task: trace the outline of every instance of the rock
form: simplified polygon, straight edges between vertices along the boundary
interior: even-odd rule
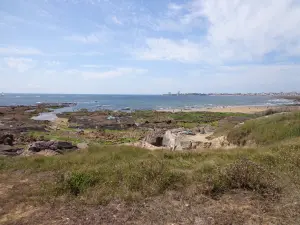
[[[10,133],[6,134],[0,134],[0,144],[8,145],[12,146],[13,144],[14,139],[14,135],[13,134],[9,134]]]
[[[21,148],[14,147],[2,144],[0,144],[0,155],[5,156],[16,156],[20,155],[23,151],[23,149]]]
[[[39,152],[38,151],[37,155],[48,156],[52,156],[59,155],[59,153],[55,151],[51,150],[43,150]]]
[[[146,136],[145,141],[146,142],[152,145],[159,147],[163,146],[163,139],[165,132],[164,130],[155,130],[151,132]]]
[[[5,145],[9,145],[12,146],[13,144],[13,138],[11,137],[7,137],[3,140],[3,144]]]
[[[78,148],[72,144],[72,143],[64,141],[38,141],[30,145],[28,150],[34,152],[39,152],[43,150],[51,150],[55,151],[66,150],[73,150]]]
[[[202,128],[199,128],[199,133],[202,134],[206,134],[205,128],[204,127],[200,127]]]
[[[30,145],[28,150],[31,151],[35,152],[39,152],[39,151],[48,149],[55,150],[58,148],[55,148],[54,143],[55,145],[55,141],[38,141]]]
[[[196,149],[200,146],[201,142],[197,141],[198,142],[192,142],[191,150],[192,149]]]
[[[77,143],[77,148],[80,149],[87,149],[88,148],[88,144],[86,143],[79,143],[78,145]]]
[[[55,142],[51,147],[53,147],[49,149],[56,150],[65,150],[76,149],[76,145],[75,147],[72,143],[65,141],[59,141]]]
[[[167,147],[173,150],[175,146],[176,136],[170,131],[172,130],[167,130],[169,131],[166,131],[163,137],[163,146]]]
[[[215,128],[213,126],[209,125],[208,125],[204,127],[204,132],[207,133],[211,133],[215,131]]]
[[[191,150],[192,148],[192,141],[183,141],[181,142],[180,143],[181,149],[184,150]]]

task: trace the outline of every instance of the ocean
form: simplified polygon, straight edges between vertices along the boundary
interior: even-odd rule
[[[98,95],[76,94],[5,94],[4,96],[0,96],[0,106],[25,105],[33,105],[41,103],[77,103],[77,105],[75,106],[64,110],[71,111],[84,108],[90,111],[99,110],[121,110],[125,108],[129,108],[132,110],[151,110],[174,109],[186,109],[210,107],[233,106],[270,106],[292,104],[294,101],[282,99],[278,99],[267,96],[191,96],[174,96],[152,95]]]

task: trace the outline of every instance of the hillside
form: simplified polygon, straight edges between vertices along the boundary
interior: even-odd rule
[[[108,145],[94,142],[88,149],[55,156],[5,157],[0,158],[0,203],[1,207],[0,216],[0,224],[194,224],[300,224],[300,140],[300,113],[293,112],[248,119],[240,124],[231,119],[226,121],[234,121],[232,126],[227,126],[228,140],[240,146],[229,150],[224,149],[174,152],[163,150],[151,151],[130,146]],[[172,115],[176,122],[198,123],[197,116],[188,115]],[[218,122],[214,126],[222,126],[224,118],[218,114]],[[149,115],[148,124],[153,122]],[[206,123],[211,123],[215,120],[209,119]],[[252,147],[244,147],[250,143]]]

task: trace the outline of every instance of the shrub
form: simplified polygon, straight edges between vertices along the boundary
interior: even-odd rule
[[[95,175],[92,174],[87,172],[73,172],[69,175],[62,175],[59,181],[60,185],[59,187],[64,191],[76,196],[84,192],[87,188],[91,187],[96,184],[96,179]]]
[[[276,176],[272,173],[268,172],[265,168],[258,164],[247,159],[241,159],[226,167],[222,170],[220,169],[215,176],[208,181],[210,185],[210,189],[209,191],[213,194],[223,193],[223,192],[234,189],[242,189],[250,191],[253,191],[266,196],[277,196],[281,189],[276,181]]]

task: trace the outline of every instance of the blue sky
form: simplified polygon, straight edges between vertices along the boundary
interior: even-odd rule
[[[139,94],[157,94],[169,92],[250,92],[273,91],[300,91],[300,0],[146,0],[0,0],[0,92],[48,93]]]

